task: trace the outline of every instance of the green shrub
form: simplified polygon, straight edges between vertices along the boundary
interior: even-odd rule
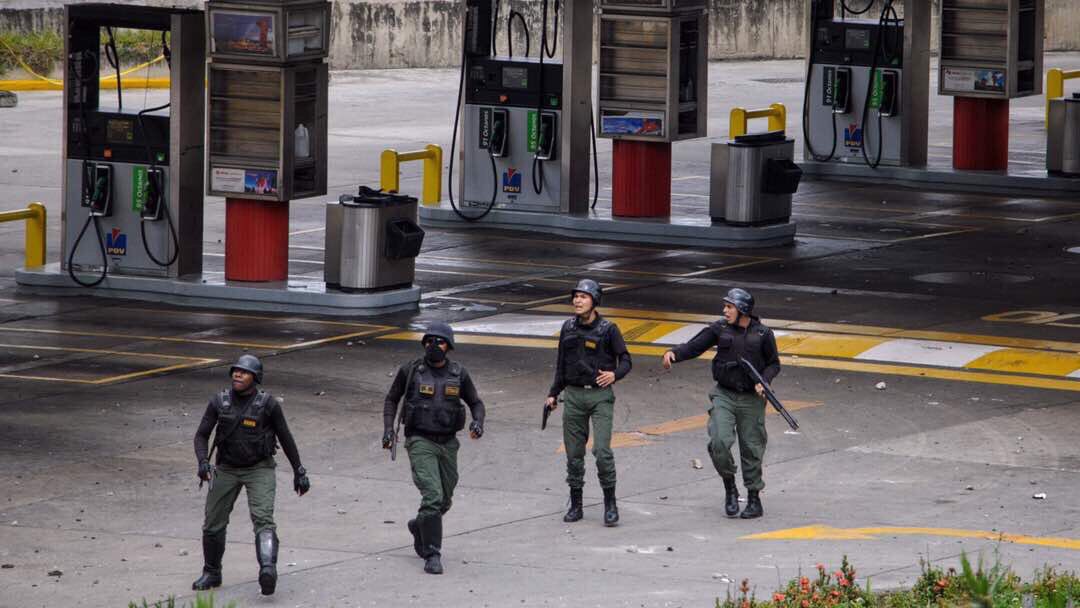
[[[176,605],[176,600],[174,596],[170,596],[164,600],[160,600],[152,604],[148,604],[147,600],[143,599],[141,605],[134,602],[129,602],[128,608],[215,608],[213,592],[205,595],[200,593],[197,594],[194,602],[180,606]],[[216,608],[237,608],[236,602],[230,602],[224,605],[218,604]]]

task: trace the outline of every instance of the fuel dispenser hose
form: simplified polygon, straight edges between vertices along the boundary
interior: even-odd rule
[[[155,175],[156,164],[149,141],[149,134],[145,127],[143,116],[150,112],[159,111],[170,107],[170,102],[160,106],[144,109],[137,114],[137,121],[145,142],[147,158],[150,163],[150,170],[148,171],[149,189],[161,207],[167,223],[174,247],[172,254],[168,261],[163,262],[157,258],[151,250],[146,235],[146,223],[151,220],[141,217],[140,224],[140,232],[144,250],[148,257],[157,265],[166,268],[170,266],[177,260],[179,253],[179,246],[178,237],[167,201],[162,192],[162,184],[156,182]]]
[[[67,268],[70,278],[79,285],[85,287],[94,287],[103,282],[107,275],[108,269],[108,260],[105,246],[102,238],[98,220],[98,216],[90,214],[87,218],[75,241],[69,254]],[[87,229],[92,222],[94,225],[100,248],[102,260],[102,269],[98,278],[91,282],[84,282],[76,275],[72,264],[75,254],[84,235]]]

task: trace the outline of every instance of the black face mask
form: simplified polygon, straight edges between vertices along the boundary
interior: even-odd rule
[[[446,360],[446,352],[436,343],[432,342],[426,349],[426,354],[425,358],[428,363],[433,364],[439,364]]]

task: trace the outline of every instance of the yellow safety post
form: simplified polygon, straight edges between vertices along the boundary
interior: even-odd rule
[[[25,220],[25,267],[29,268],[44,265],[46,256],[46,232],[47,214],[45,206],[39,202],[35,202],[28,205],[28,209],[0,212],[0,223],[12,221]]]
[[[1069,79],[1080,78],[1080,70],[1066,71],[1054,68],[1047,71],[1046,88],[1045,127],[1049,127],[1050,102],[1054,99],[1060,98],[1064,96],[1064,82]]]
[[[773,103],[768,108],[752,110],[737,107],[731,110],[729,122],[729,137],[733,139],[747,133],[747,124],[750,119],[759,118],[768,118],[768,131],[786,131],[786,107],[780,103]]]
[[[392,149],[387,149],[382,152],[380,158],[380,188],[385,192],[398,192],[400,188],[399,175],[401,162],[424,160],[422,176],[423,182],[421,201],[428,205],[437,204],[441,199],[441,186],[442,152],[440,145],[428,144],[423,150],[400,153]]]

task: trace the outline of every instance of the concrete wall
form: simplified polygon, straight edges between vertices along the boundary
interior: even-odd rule
[[[338,69],[359,68],[437,67],[455,65],[459,62],[462,24],[461,0],[334,0],[331,40],[331,65]],[[788,58],[802,56],[804,47],[803,16],[806,0],[710,0],[710,55],[711,59]],[[62,29],[62,0],[8,0],[0,10],[0,30]],[[1080,50],[1080,0],[1046,0],[1046,50]],[[525,15],[533,33],[532,47],[534,56],[539,45],[539,0],[512,0],[502,3],[502,19],[507,15],[507,5]],[[111,0],[117,2],[159,5],[203,6],[202,0]],[[505,28],[501,29],[498,45],[500,52],[506,53]],[[524,41],[519,35],[515,42],[516,55],[524,51]],[[936,49],[937,35],[931,42]]]

